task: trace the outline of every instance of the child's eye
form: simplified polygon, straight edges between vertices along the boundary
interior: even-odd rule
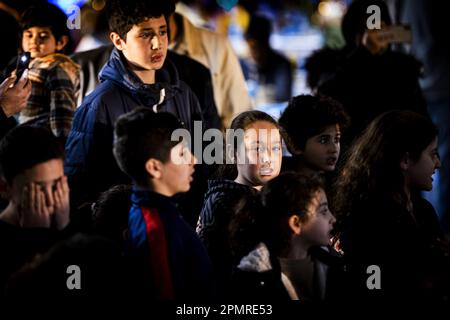
[[[40,33],[39,36],[41,39],[44,39],[48,37],[48,34],[46,33]]]
[[[273,151],[277,152],[281,150],[281,147],[279,146],[275,146],[272,148],[272,152]]]
[[[319,143],[322,144],[327,144],[329,140],[328,137],[324,136],[319,138]]]
[[[164,36],[168,33],[167,32],[166,30],[162,30],[162,32],[161,30],[159,34],[161,35],[159,36]]]
[[[140,37],[144,38],[145,39],[146,39],[152,36],[152,34],[148,32],[145,32],[141,34]]]
[[[262,152],[266,151],[266,148],[262,146],[259,146],[257,149],[258,153],[262,153]]]

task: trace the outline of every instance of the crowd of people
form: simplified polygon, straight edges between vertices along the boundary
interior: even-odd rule
[[[18,298],[36,295],[52,297],[144,297],[150,301],[244,302],[300,300],[304,302],[341,303],[352,301],[387,302],[395,300],[447,302],[450,297],[450,241],[442,229],[433,206],[420,194],[433,188],[433,174],[446,164],[439,158],[439,130],[432,121],[419,82],[419,62],[411,56],[390,50],[389,44],[380,44],[375,31],[365,29],[367,0],[354,0],[342,22],[347,45],[342,51],[318,51],[307,61],[308,79],[314,94],[291,97],[291,80],[275,80],[274,64],[281,64],[286,75],[292,67],[268,47],[269,21],[254,16],[246,36],[260,62],[260,69],[281,100],[290,100],[278,119],[252,108],[241,67],[226,37],[192,25],[187,18],[175,12],[175,0],[107,0],[107,14],[111,44],[70,57],[64,53],[70,41],[64,12],[47,2],[25,8],[19,21],[21,52],[31,52],[30,68],[18,77],[15,57],[5,68],[0,93],[0,297]],[[223,130],[222,138],[214,140],[216,164],[198,160],[196,150],[206,151],[205,141],[174,140],[174,132],[184,129],[194,138],[200,121],[204,140],[210,129]],[[67,268],[74,265],[81,269],[81,285],[69,286]],[[382,8],[383,25],[391,24],[385,3],[373,0]]]

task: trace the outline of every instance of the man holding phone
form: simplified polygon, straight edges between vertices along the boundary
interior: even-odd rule
[[[419,83],[422,70],[422,65],[413,56],[392,50],[391,43],[403,43],[411,41],[411,33],[406,26],[393,25],[389,13],[388,8],[383,0],[353,0],[342,20],[342,32],[346,42],[345,51],[336,68],[318,87],[318,92],[331,97],[340,102],[351,118],[351,122],[343,139],[344,146],[349,146],[354,139],[359,136],[369,123],[379,115],[385,112],[396,109],[413,111],[428,116],[427,105]],[[367,10],[372,5],[378,6],[380,10],[380,29],[369,29],[367,22],[370,16]]]
[[[13,116],[13,115],[19,112],[26,107],[28,99],[31,93],[31,84],[28,77],[26,69],[16,84],[17,76],[12,76],[7,78],[0,85],[0,139],[11,129],[17,124]]]
[[[407,26],[403,25],[387,25],[383,23],[383,25],[381,29],[366,30],[363,35],[362,39],[362,43],[365,47],[370,53],[375,55],[384,53],[388,48],[390,44],[397,43],[410,43],[412,39],[411,29]]]

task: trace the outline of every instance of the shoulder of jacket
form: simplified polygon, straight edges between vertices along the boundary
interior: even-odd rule
[[[99,84],[94,91],[89,94],[78,108],[76,112],[98,112],[102,106],[111,105],[111,101],[116,101],[117,96],[122,95],[121,89],[116,86],[112,81],[107,80]],[[108,108],[104,108],[105,110]]]

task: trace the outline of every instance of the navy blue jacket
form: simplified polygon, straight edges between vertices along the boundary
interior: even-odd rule
[[[128,226],[129,235],[128,240],[128,257],[131,264],[131,287],[139,292],[155,299],[156,295],[154,285],[151,279],[151,269],[148,239],[147,222],[143,216],[142,207],[157,212],[163,226],[167,245],[167,254],[169,261],[169,267],[176,300],[201,301],[208,301],[212,299],[212,273],[211,264],[206,251],[200,240],[192,229],[182,218],[175,205],[170,198],[157,193],[144,190],[134,187],[131,195],[132,205],[129,213]]]
[[[124,65],[124,58],[118,50],[114,49],[111,54],[110,59],[100,72],[99,76],[101,83],[91,94],[87,96],[75,113],[73,124],[66,143],[66,150],[65,172],[68,177],[71,190],[71,203],[73,208],[84,202],[96,199],[98,193],[105,190],[114,185],[129,182],[129,178],[119,169],[112,152],[114,125],[119,116],[131,111],[138,106],[144,106],[155,109],[155,104],[158,112],[162,111],[169,112],[177,116],[188,130],[193,132],[193,121],[202,119],[201,111],[196,97],[185,83],[179,79],[177,70],[168,60],[164,67],[156,72],[156,84],[145,84]],[[160,103],[162,88],[165,92],[164,100]]]
[[[205,246],[212,263],[217,285],[221,291],[225,291],[232,271],[232,259],[228,227],[231,219],[235,212],[235,208],[241,199],[256,193],[257,191],[252,187],[237,183],[231,180],[208,180],[208,189],[205,195],[203,207],[201,211],[196,231]]]

